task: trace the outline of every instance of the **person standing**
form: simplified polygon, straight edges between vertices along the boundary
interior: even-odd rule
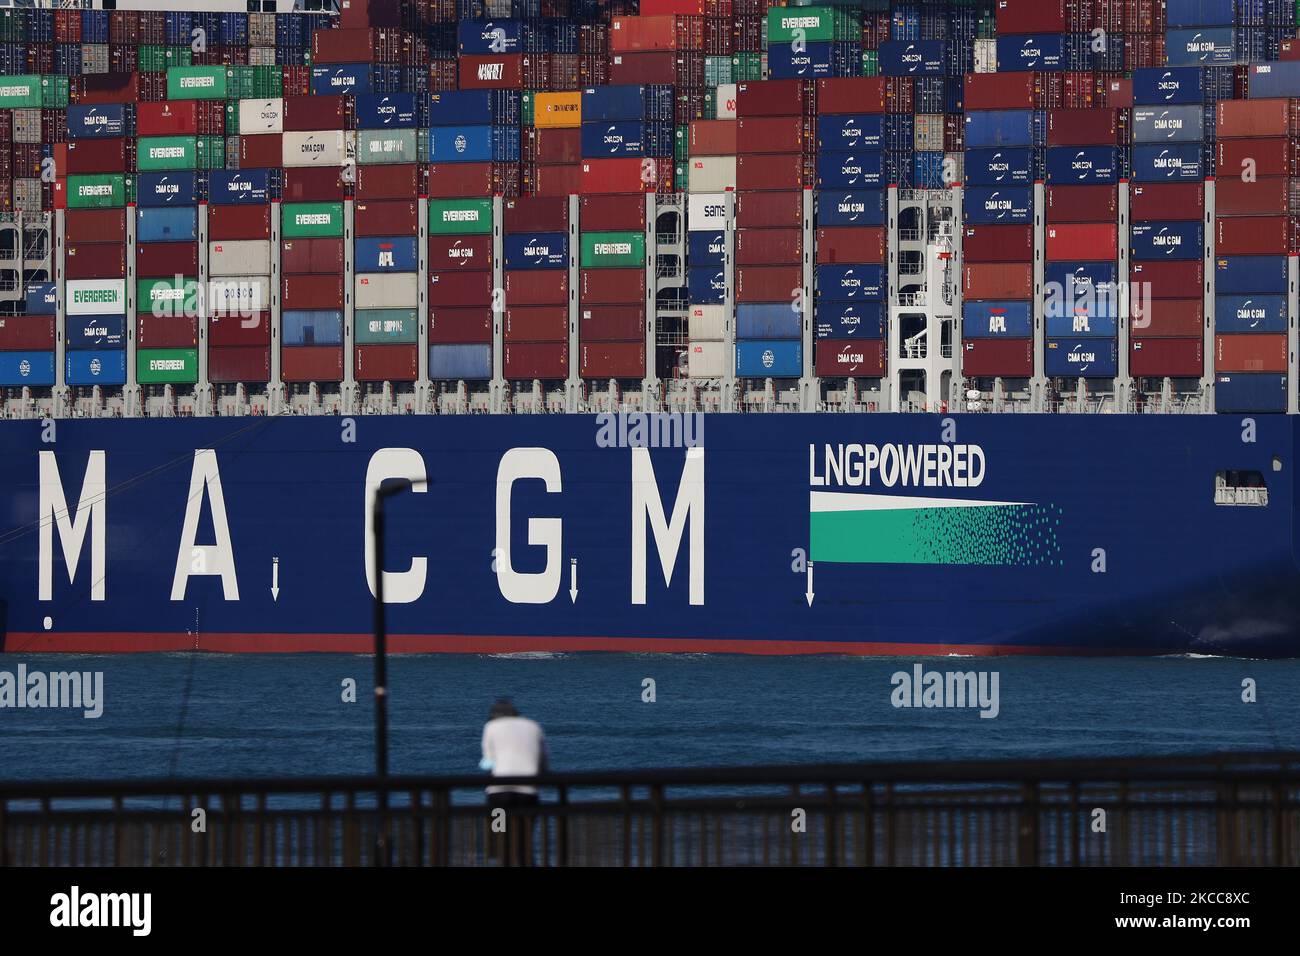
[[[537,722],[520,715],[509,698],[501,698],[493,705],[483,730],[481,769],[488,770],[495,777],[532,777],[548,770],[548,754],[543,730]],[[537,806],[539,799],[536,787],[524,785],[491,785],[486,788],[490,817],[495,820],[495,811],[499,809],[505,812],[504,846],[499,847],[498,858],[506,865],[529,865],[532,860],[531,840],[534,816],[529,809]]]

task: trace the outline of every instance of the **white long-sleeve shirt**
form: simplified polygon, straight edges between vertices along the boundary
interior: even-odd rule
[[[535,776],[547,767],[547,753],[544,734],[540,725],[528,717],[496,717],[485,724],[482,740],[483,759],[491,763],[491,775],[500,777],[523,776]],[[512,792],[537,794],[536,788],[525,786],[488,786],[487,793]]]

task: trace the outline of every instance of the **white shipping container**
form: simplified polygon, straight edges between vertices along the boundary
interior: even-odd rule
[[[688,196],[688,231],[715,231],[725,229],[726,225],[725,208],[725,193],[694,193]]]
[[[719,84],[715,89],[716,119],[737,119],[736,109],[737,97],[737,83]]]
[[[358,132],[357,160],[359,164],[410,163],[417,161],[417,131],[413,129],[404,130],[367,130]]]
[[[942,151],[944,147],[944,123],[945,117],[941,114],[917,114],[914,118],[914,150],[919,151]]]
[[[284,133],[283,116],[284,110],[282,97],[272,99],[243,99],[239,101],[239,135],[251,135],[269,133]]]
[[[248,65],[253,66],[273,66],[277,64],[276,53],[275,47],[264,47],[254,46],[249,48],[248,55]]]
[[[947,152],[945,156],[944,175],[947,184],[964,182],[964,152]]]
[[[66,314],[71,315],[112,314],[124,314],[126,310],[126,284],[124,279],[100,280],[70,280],[66,282],[65,291]]]
[[[12,126],[13,142],[24,144],[39,144],[43,142],[41,117],[42,111],[38,109],[25,109],[13,109]]]
[[[355,308],[359,310],[368,309],[412,309],[418,306],[418,273],[361,273],[356,276],[355,285]]]
[[[269,240],[232,240],[211,242],[209,248],[209,274],[213,276],[235,276],[269,274],[271,270],[271,245]]]
[[[708,341],[722,341],[725,333],[725,307],[721,305],[691,305],[688,321],[688,335],[691,342]]]
[[[974,72],[979,73],[997,73],[997,54],[996,39],[975,39],[973,48]]]
[[[283,165],[287,167],[320,166],[342,167],[348,158],[344,130],[323,130],[322,131],[286,132],[283,136],[282,147]]]
[[[228,276],[209,280],[207,304],[209,315],[249,315],[270,309],[271,294],[269,276],[256,275],[252,276]]]
[[[688,162],[688,193],[718,193],[736,189],[736,156],[718,156],[714,157],[695,157]]]
[[[727,367],[728,353],[723,342],[702,341],[689,344],[688,371],[689,378],[722,379]]]

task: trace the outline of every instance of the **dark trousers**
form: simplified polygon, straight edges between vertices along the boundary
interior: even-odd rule
[[[505,811],[506,829],[504,833],[492,832],[495,855],[503,866],[531,866],[533,861],[532,838],[535,816],[531,811],[539,802],[537,794],[513,792],[488,793],[489,812],[501,809]]]

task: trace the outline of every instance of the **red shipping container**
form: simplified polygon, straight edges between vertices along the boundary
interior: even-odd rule
[[[342,272],[344,265],[344,239],[315,238],[286,240],[281,243],[281,270],[285,275],[314,273],[326,275],[331,275]]]
[[[364,164],[356,167],[356,199],[363,200],[416,199],[419,195],[419,166],[415,164]]]
[[[1201,335],[1204,327],[1204,307],[1202,298],[1156,298],[1143,289],[1133,288],[1130,297],[1131,329],[1134,337],[1192,337]],[[1184,289],[1182,294],[1186,295],[1194,289]]]
[[[790,301],[795,291],[803,288],[802,266],[748,266],[735,269],[735,301],[739,303]]]
[[[459,56],[459,87],[466,90],[473,89],[523,89],[523,54],[508,54],[506,55],[478,56]]]
[[[183,315],[154,315],[148,312],[140,312],[137,316],[137,347],[142,348],[192,348],[198,345],[197,318]]]
[[[414,381],[418,376],[418,344],[373,344],[356,346],[354,354],[354,372],[356,380],[373,382],[390,381]]]
[[[198,135],[198,100],[166,100],[161,102],[139,102],[136,107],[136,134],[141,137],[164,136],[191,136]]]
[[[1133,338],[1130,349],[1130,374],[1139,377],[1166,377],[1185,378],[1200,377],[1204,372],[1203,340],[1199,338]]]
[[[816,262],[820,264],[839,263],[880,263],[885,261],[886,230],[882,227],[836,227],[832,228],[821,228],[816,231]]]
[[[493,266],[492,257],[493,240],[491,235],[437,235],[429,237],[429,272],[490,270]]]
[[[459,198],[488,196],[492,194],[492,163],[446,163],[444,164],[433,164],[429,166],[428,186],[429,196],[436,198]],[[388,167],[381,165],[365,167],[365,168],[382,171]]]
[[[198,274],[199,263],[198,244],[191,242],[174,242],[172,243],[150,243],[137,245],[136,273],[139,278],[166,278],[178,275],[185,276],[194,276]]]
[[[1204,190],[1201,183],[1132,183],[1130,189],[1130,219],[1135,222],[1167,220],[1185,221],[1202,219],[1204,211]]]
[[[1288,368],[1287,334],[1277,334],[1245,333],[1217,335],[1215,341],[1215,370],[1221,372],[1261,372],[1286,373]]]
[[[492,341],[493,333],[493,314],[490,308],[439,308],[429,310],[429,342],[433,344],[462,344],[487,343]]]
[[[1245,182],[1238,178],[1219,179],[1216,184],[1215,209],[1216,215],[1224,216],[1273,217],[1286,215],[1290,207],[1290,179],[1286,177],[1273,176]],[[1223,142],[1246,142],[1245,140]]]
[[[68,279],[117,279],[126,277],[126,246],[115,243],[103,243],[77,244],[67,243],[65,255],[65,274]],[[187,275],[196,274],[196,269],[180,274]],[[148,247],[142,245],[137,248],[142,250]]]
[[[965,262],[1032,262],[1034,257],[1033,227],[1029,225],[967,225],[963,232],[962,256]]]
[[[283,159],[282,134],[259,134],[239,136],[240,151],[239,158],[241,169],[276,168],[281,166]]]
[[[1300,142],[1284,137],[1254,137],[1250,138],[1224,139],[1217,141],[1216,179],[1240,182],[1242,177],[1248,170],[1257,178],[1295,175],[1297,170],[1297,159],[1300,155]]]
[[[1290,244],[1289,220],[1287,216],[1274,217],[1216,218],[1215,241],[1215,253],[1222,256],[1241,255],[1286,255]],[[1232,371],[1244,371],[1241,369],[1228,369]]]
[[[583,231],[638,231],[645,228],[646,200],[643,194],[631,195],[585,196],[579,200],[579,222]]]
[[[734,122],[735,153],[787,153],[802,149],[804,124],[803,116],[797,115],[786,117],[757,117],[741,118]]]
[[[1041,74],[1020,71],[1001,73],[966,73],[963,89],[963,105],[967,111],[982,110],[1034,109],[1039,105],[1036,82]]]
[[[141,99],[139,82],[140,74],[134,71],[129,73],[88,74],[78,78],[82,85],[81,93],[76,102],[83,105],[110,104],[114,103],[129,104],[137,103]]]
[[[741,227],[752,228],[802,228],[803,216],[803,191],[788,192],[738,193],[735,200],[736,224]]]
[[[123,173],[127,170],[126,139],[87,139],[67,143],[66,170],[69,175],[80,175],[100,173]]]
[[[1116,186],[1102,185],[1049,185],[1046,190],[1046,216],[1048,221],[1054,223],[1087,222],[1115,222],[1118,210],[1118,191]]]
[[[591,305],[639,304],[645,302],[646,286],[644,269],[583,269],[580,273],[579,299],[584,308]]]
[[[1103,102],[1106,107],[1113,109],[1129,109],[1134,106],[1133,87],[1132,79],[1111,79],[1106,83],[1104,93]],[[1158,61],[1156,57],[1152,55],[1151,62],[1138,64],[1134,67],[1128,68],[1144,68],[1156,66]],[[1146,38],[1138,37],[1139,43]],[[1130,41],[1135,38],[1129,37]]]
[[[815,374],[820,377],[837,378],[877,378],[885,375],[885,341],[878,339],[848,340],[818,340],[815,344]]]
[[[531,131],[535,145],[537,161],[542,164],[579,163],[581,159],[581,132],[579,128],[548,128]]]
[[[970,300],[1010,300],[1031,298],[1033,293],[1033,263],[966,263],[963,269],[963,298]]]
[[[737,117],[774,116],[802,116],[804,112],[805,86],[803,81],[796,79],[779,79],[760,82],[745,82],[737,85]],[[866,109],[862,104],[858,104],[854,112]]]
[[[690,123],[689,134],[689,156],[723,156],[734,155],[737,151],[737,120],[698,120]]]
[[[650,169],[656,162],[650,158],[631,157],[627,158],[583,160],[580,165],[581,184],[580,189],[583,194],[599,194],[644,192],[648,183],[653,183],[655,177],[647,173],[643,179],[643,169]]]
[[[609,33],[609,48],[611,52],[626,52],[658,50],[697,49],[702,45],[703,35],[702,21],[668,15],[651,15],[642,10],[640,16],[616,16],[611,18]]]
[[[962,374],[969,377],[988,377],[1025,378],[1033,375],[1033,339],[967,339],[962,342]]]
[[[68,245],[83,243],[113,243],[126,244],[125,209],[71,209],[66,211],[65,222],[65,240]]]
[[[1064,33],[1068,28],[1065,0],[996,0],[996,26],[998,35],[1048,33]]]
[[[431,306],[474,307],[490,306],[493,293],[492,274],[489,270],[477,272],[451,272],[435,273],[430,276],[429,301]]]
[[[336,28],[327,30],[312,30],[312,64],[342,64],[368,62],[375,58],[383,36],[379,31],[373,31],[369,29]]]
[[[1047,119],[1047,146],[1102,145],[1116,145],[1119,141],[1119,130],[1116,110],[1090,108],[1086,109],[1062,109],[1049,111]]]
[[[286,310],[338,310],[344,307],[344,289],[342,274],[330,275],[316,273],[314,274],[286,274],[282,281],[282,307]]]
[[[283,107],[283,127],[285,132],[298,132],[347,129],[350,123],[348,98],[342,95],[307,96],[285,96]]]
[[[55,316],[8,316],[0,315],[0,350],[53,350],[55,346]]]
[[[638,8],[642,18],[670,14],[686,16],[720,16],[715,12],[706,12],[706,0],[641,0]]]
[[[609,78],[612,84],[623,85],[676,84],[678,77],[678,68],[679,54],[669,51],[662,52],[614,53],[610,56]]]
[[[1098,261],[1115,260],[1118,255],[1118,229],[1114,223],[1067,223],[1048,225],[1046,229],[1046,258],[1050,261]]]
[[[584,342],[620,342],[638,340],[644,342],[646,331],[646,313],[643,305],[612,305],[581,309],[579,319],[579,337]]]
[[[1155,299],[1177,299],[1202,294],[1204,279],[1204,268],[1201,260],[1162,262],[1136,262],[1132,264],[1130,280],[1134,284],[1141,282],[1148,283],[1149,292],[1144,293]]]
[[[525,196],[507,201],[503,205],[505,234],[540,232],[568,232],[568,197]],[[645,206],[642,200],[641,209]]]
[[[591,379],[644,378],[646,367],[646,351],[644,338],[640,341],[618,342],[583,342],[580,347],[580,377]]]
[[[1300,40],[1293,38],[1285,38],[1280,40],[1278,58],[1282,61],[1293,61],[1300,60]]]
[[[534,166],[533,194],[541,196],[552,197],[566,197],[579,192],[582,187],[582,169],[577,163],[571,164],[551,164]]]
[[[354,203],[354,222],[355,234],[359,237],[394,236],[416,236],[419,231],[419,218],[418,203],[414,201],[369,201]]]
[[[212,383],[234,383],[243,382],[264,383],[270,381],[270,348],[266,346],[216,346],[215,341],[208,353],[208,377]]]
[[[338,167],[292,167],[284,169],[283,202],[339,202],[345,199],[345,185],[342,178],[342,170]]]
[[[535,306],[533,307],[507,307],[504,320],[504,337],[507,342],[545,341],[549,342],[568,341],[568,310],[566,306]]]
[[[801,153],[785,153],[781,154],[753,154],[736,156],[736,185],[738,191],[799,190],[803,184],[803,158]]]
[[[228,315],[214,315],[209,318],[208,335],[210,345],[214,348],[225,348],[259,346],[267,346],[270,341],[270,313],[263,311],[250,316]]]
[[[554,271],[550,270],[507,270],[505,274],[505,302],[510,305],[560,305],[568,302],[567,270]]]
[[[568,344],[564,343],[507,343],[504,347],[504,378],[515,380],[548,379],[563,379],[568,377],[569,369]]]
[[[816,83],[817,111],[822,114],[864,113],[877,114],[886,112],[887,81],[885,77],[848,77],[819,79]]]
[[[343,379],[343,351],[341,347],[333,346],[298,346],[281,348],[281,379],[285,382],[337,382]]]
[[[270,238],[270,205],[208,205],[208,236],[211,241],[265,240]]]
[[[1234,99],[1219,101],[1216,105],[1215,135],[1217,139],[1225,139],[1243,137],[1283,137],[1300,133],[1300,108],[1296,100],[1280,99]]]
[[[802,242],[802,231],[798,229],[765,229],[740,228],[734,234],[736,265],[780,265],[801,263],[803,255]]]

